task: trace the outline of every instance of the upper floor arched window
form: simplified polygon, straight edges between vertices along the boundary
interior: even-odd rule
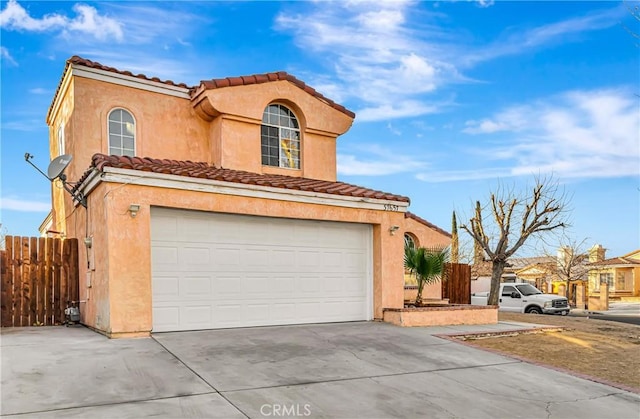
[[[263,114],[261,129],[261,145],[262,165],[296,169],[300,169],[300,148],[301,144],[299,123],[292,111],[283,105],[277,104],[270,104],[266,108]]]
[[[131,113],[123,109],[118,108],[113,110],[109,113],[108,120],[109,155],[135,156],[135,131],[136,133],[135,121]]]

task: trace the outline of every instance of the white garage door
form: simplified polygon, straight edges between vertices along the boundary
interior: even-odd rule
[[[151,210],[153,332],[253,326],[368,320],[372,318],[371,287],[371,250],[372,234],[370,225],[321,221],[312,221],[236,215],[156,208]]]

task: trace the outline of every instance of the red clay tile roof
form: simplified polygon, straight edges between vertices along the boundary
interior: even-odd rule
[[[601,266],[624,265],[640,265],[640,261],[629,258],[621,257],[612,258],[608,259],[598,262],[589,263],[588,266]]]
[[[48,121],[55,102],[62,86],[62,82],[70,66],[74,64],[115,73],[134,77],[145,80],[193,90],[193,87],[188,86],[184,83],[176,83],[170,80],[162,80],[156,77],[149,77],[143,74],[134,74],[129,71],[122,71],[115,68],[106,66],[94,61],[93,61],[74,55],[66,61],[64,70],[48,111],[47,114],[47,121]]]
[[[82,58],[74,55],[66,61],[69,64],[75,64],[96,69],[107,71],[115,73],[134,77],[145,80],[150,81],[161,83],[173,86],[191,89],[192,88],[184,83],[176,83],[170,80],[162,80],[157,77],[149,77],[143,74],[133,74],[132,72],[119,70],[115,68],[103,65],[97,62]]]
[[[333,108],[355,119],[355,113],[336,103],[295,77],[283,71],[270,73],[250,75],[250,76],[231,77],[201,81],[201,85],[206,89],[212,89],[236,86],[258,84],[276,81],[288,81],[313,96],[324,102]]]
[[[405,218],[410,218],[439,232],[449,237],[452,237],[451,233],[448,232],[443,229],[416,215],[410,212],[405,212]]]
[[[231,77],[201,81],[200,85],[206,89],[210,89],[244,85],[258,84],[268,82],[284,80],[288,81],[313,96],[324,102],[333,108],[355,119],[355,113],[336,103],[295,77],[283,71],[270,73],[253,75],[247,76]],[[189,86],[184,83],[177,83],[170,80],[162,80],[157,77],[149,77],[143,74],[134,74],[129,71],[124,71],[93,61],[74,55],[66,61],[66,66],[57,89],[52,100],[53,105],[59,93],[65,75],[68,70],[69,66],[74,64],[137,78],[183,88],[189,89],[192,95],[195,91],[197,86]],[[50,106],[47,118],[48,120],[52,107]]]
[[[404,202],[410,203],[409,198],[341,182],[333,182],[314,179],[268,174],[260,174],[236,170],[219,168],[204,162],[196,162],[121,156],[109,156],[102,154],[95,154],[92,158],[92,165],[78,181],[78,187],[88,177],[94,168],[100,171],[107,167],[137,170],[221,181],[287,189],[363,198],[370,198]]]

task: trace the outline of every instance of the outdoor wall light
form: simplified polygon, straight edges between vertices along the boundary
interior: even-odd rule
[[[389,228],[390,235],[395,235],[396,231],[399,230],[400,227],[396,225],[394,225]]]
[[[91,248],[92,246],[92,237],[85,237],[84,239],[84,243],[87,248]]]
[[[137,214],[140,209],[140,205],[138,204],[131,204],[128,210],[132,218],[136,217]]]

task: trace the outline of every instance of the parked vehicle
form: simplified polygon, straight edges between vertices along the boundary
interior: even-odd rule
[[[570,311],[570,307],[567,298],[556,295],[549,294],[545,294],[533,286],[527,283],[501,283],[499,294],[499,311],[541,314],[558,314],[567,315]],[[489,292],[480,292],[472,294],[471,303],[475,305],[487,305]]]

